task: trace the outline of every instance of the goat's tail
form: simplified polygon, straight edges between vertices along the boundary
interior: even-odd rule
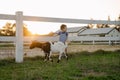
[[[52,46],[52,42],[50,41],[49,42]]]

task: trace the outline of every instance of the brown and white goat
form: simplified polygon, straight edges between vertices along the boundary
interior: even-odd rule
[[[57,53],[55,52],[59,53],[59,57],[57,62],[59,62],[61,59],[63,53],[68,60],[68,56],[66,55],[66,51],[65,50],[67,47],[68,46],[61,42],[55,42],[54,44],[51,42],[44,42],[44,43],[36,41],[32,41],[31,46],[30,44],[30,49],[37,48],[35,47],[40,48],[44,51],[45,55],[45,62],[47,60],[51,60],[52,61],[51,57],[52,53]]]

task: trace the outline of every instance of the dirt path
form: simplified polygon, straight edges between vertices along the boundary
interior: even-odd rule
[[[110,45],[69,45],[68,48],[68,53],[74,52],[78,52],[85,51],[93,52],[97,50],[101,50],[99,49],[107,51],[112,51],[120,49],[120,45],[108,46]],[[15,56],[15,48],[11,47],[13,48],[9,47],[4,47],[0,48],[0,59],[10,58],[14,58]],[[44,54],[42,50],[38,48],[37,48],[30,50],[29,47],[24,47],[24,53],[25,55],[23,56],[27,57],[42,56],[44,56]]]

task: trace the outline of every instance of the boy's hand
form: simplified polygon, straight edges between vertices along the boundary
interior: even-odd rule
[[[53,36],[57,36],[59,35],[55,33]]]

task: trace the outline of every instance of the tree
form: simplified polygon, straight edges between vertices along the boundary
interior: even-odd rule
[[[104,24],[104,28],[109,28],[110,26],[108,24]]]
[[[0,35],[3,36],[14,36],[15,34],[15,32],[12,27],[12,23],[7,22],[5,25],[5,27],[4,25],[0,31],[1,34]]]
[[[94,26],[94,24],[88,24],[87,28],[93,28]],[[93,20],[93,18],[90,19]]]
[[[0,30],[0,35],[3,36],[15,36],[16,30],[16,23],[13,24],[8,22],[4,25],[6,26],[2,26],[4,27]],[[27,25],[25,24],[23,24],[23,35],[26,36],[32,36],[32,33],[27,29]]]
[[[99,28],[109,28],[111,26],[107,24],[97,24],[96,27]],[[109,15],[108,17],[108,21],[110,21],[111,20]]]
[[[115,28],[120,32],[120,26],[118,24]]]
[[[32,36],[32,34],[28,29],[26,24],[23,24],[23,35],[26,36]]]
[[[94,25],[93,24],[89,24],[88,23],[87,28],[91,28],[90,29],[94,27]]]
[[[101,25],[99,24],[96,25],[97,28],[101,28]]]

